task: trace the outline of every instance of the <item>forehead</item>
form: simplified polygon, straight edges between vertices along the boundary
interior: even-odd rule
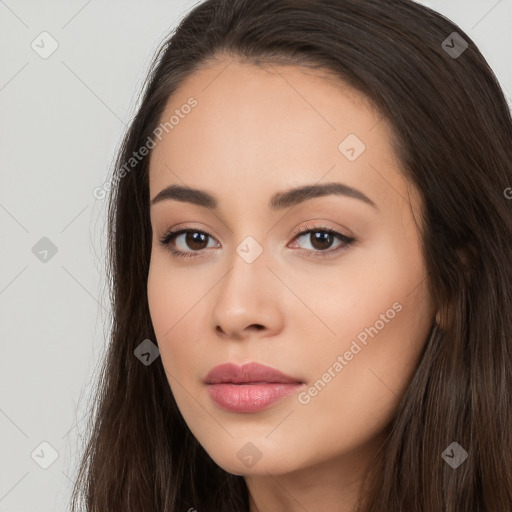
[[[328,181],[340,181],[366,190],[369,195],[381,196],[386,180],[392,188],[405,190],[406,184],[398,171],[400,164],[392,148],[392,132],[388,124],[365,96],[327,73],[302,67],[270,65],[262,67],[227,59],[209,65],[190,75],[170,98],[161,119],[162,124],[178,114],[179,120],[157,143],[151,156],[150,175],[151,198],[170,183],[214,190],[229,189],[236,182],[242,192],[270,194],[276,190],[316,182],[324,178]],[[181,109],[191,98],[198,102],[193,109]]]

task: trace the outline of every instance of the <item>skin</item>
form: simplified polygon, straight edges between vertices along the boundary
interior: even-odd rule
[[[193,95],[199,104],[156,144],[150,159],[150,198],[172,183],[206,190],[218,199],[218,210],[173,200],[160,201],[151,207],[153,242],[148,282],[148,299],[154,329],[171,390],[190,430],[216,463],[230,473],[245,476],[251,495],[251,511],[352,511],[363,473],[384,438],[400,399],[412,378],[435,314],[428,290],[417,222],[422,207],[420,193],[400,174],[400,164],[392,149],[390,128],[360,93],[314,70],[289,66],[256,66],[224,58],[192,74],[170,99],[161,120],[166,120]],[[260,412],[243,414],[222,410],[209,397],[203,379],[212,367],[228,361],[240,364],[253,360],[303,380],[307,392],[331,367],[331,380],[307,403],[300,403],[297,392]],[[375,203],[376,208],[354,197],[331,195],[311,199],[278,212],[267,207],[272,195],[295,186],[331,182],[344,183],[361,191]],[[397,302],[402,308],[364,346],[339,372],[332,370],[335,360],[346,353],[361,332],[373,325]],[[174,240],[174,247],[195,254],[190,259],[176,257],[158,242],[172,227],[201,229],[210,235],[202,245],[186,244],[185,234]],[[292,231],[310,221],[356,239],[354,244],[344,247],[338,238],[319,246],[309,234],[294,236]],[[356,134],[367,148],[352,162],[337,147],[350,134]],[[250,264],[235,251],[248,235],[254,238],[264,251]],[[262,457],[249,468],[236,454],[249,442],[256,446]],[[307,255],[306,250],[327,254],[324,258]]]

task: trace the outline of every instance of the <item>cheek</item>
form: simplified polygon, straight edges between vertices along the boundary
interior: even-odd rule
[[[408,290],[393,294],[400,304],[389,302],[385,294],[375,294],[357,318],[348,318],[343,322],[340,314],[337,323],[333,323],[339,334],[337,341],[317,344],[320,349],[309,352],[311,365],[309,387],[298,398],[298,404],[294,409],[294,425],[282,426],[282,437],[300,435],[304,444],[312,442],[315,446],[314,460],[344,452],[353,447],[362,446],[385,428],[392,419],[414,372],[430,328],[428,298],[424,289],[418,289],[417,293],[407,296]],[[300,424],[308,424],[307,430],[300,430]],[[313,431],[320,435],[311,441]]]
[[[147,288],[147,297],[150,314],[164,368],[174,392],[173,376],[180,383],[184,378],[190,380],[196,377],[194,371],[200,358],[200,345],[198,341],[200,330],[197,326],[197,318],[206,319],[204,308],[204,299],[209,287],[191,286],[188,274],[170,266],[168,260],[165,255],[157,255],[151,259],[148,277]],[[195,275],[198,279],[198,283],[205,282],[201,276]]]
[[[158,257],[152,257],[149,270],[147,288],[148,305],[153,326],[158,343],[163,365],[166,370],[173,370],[170,364],[176,358],[170,357],[171,347],[171,343],[180,327],[179,318],[185,313],[180,313],[183,306],[184,299],[177,291],[179,285],[172,278],[172,274],[169,273],[162,258]]]
[[[198,315],[207,315],[200,300],[202,292],[196,287],[184,286],[183,275],[169,268],[162,260],[154,259],[151,264],[148,279],[148,301],[150,313],[160,353],[161,360],[170,389],[182,416],[195,437],[201,441],[209,435],[203,431],[203,424],[212,428],[210,417],[196,399],[202,390],[200,381],[203,376],[197,364],[204,355],[204,348],[201,344],[200,335],[201,331],[196,322]]]
[[[149,269],[147,285],[147,297],[150,314],[156,336],[159,338],[163,329],[166,318],[166,312],[173,311],[172,306],[173,306],[171,298],[165,291],[167,288],[167,278],[161,268],[162,265],[152,256]],[[170,322],[167,328],[171,327]]]
[[[309,360],[310,391],[303,395],[304,413],[316,428],[324,430],[326,424],[337,425],[331,430],[333,443],[339,442],[336,432],[342,423],[347,434],[363,438],[373,434],[389,422],[413,375],[431,327],[433,311],[419,252],[395,242],[395,245],[381,246],[376,252],[378,258],[359,259],[350,272],[340,271],[339,277],[317,281],[309,303],[316,303],[314,310],[319,321],[303,322],[304,349],[310,356]],[[318,284],[328,291],[320,297]]]
[[[147,284],[147,298],[151,317],[157,338],[164,341],[174,333],[182,318],[186,321],[187,312],[192,309],[194,302],[197,302],[197,296],[200,292],[199,287],[190,286],[188,274],[173,266],[170,255],[168,255],[160,248],[153,247],[153,251],[150,263]]]

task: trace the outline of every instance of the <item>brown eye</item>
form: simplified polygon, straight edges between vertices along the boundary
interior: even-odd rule
[[[187,247],[194,250],[200,250],[206,248],[205,243],[207,246],[207,237],[209,236],[204,233],[195,231],[189,231],[183,234],[185,234],[184,242]]]
[[[311,233],[310,236],[311,245],[315,248],[313,249],[322,250],[329,249],[333,242],[334,238],[332,234],[325,232],[316,231]]]
[[[324,227],[312,227],[306,230],[300,231],[296,234],[295,240],[305,239],[309,243],[310,247],[302,248],[310,255],[322,257],[324,254],[327,255],[347,247],[356,240],[354,238],[346,236],[332,229]],[[335,249],[331,249],[336,238],[337,238],[340,242]]]
[[[195,229],[182,229],[175,231],[170,231],[160,240],[160,244],[165,247],[174,255],[180,257],[189,257],[196,256],[203,250],[208,248],[208,238],[214,239],[209,234],[203,231]]]

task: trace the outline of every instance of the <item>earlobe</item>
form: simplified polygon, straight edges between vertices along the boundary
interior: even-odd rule
[[[445,330],[448,324],[448,319],[450,314],[449,312],[450,308],[446,305],[439,305],[435,317],[435,324],[439,329],[444,330]]]
[[[436,327],[442,330],[444,330],[446,327],[446,321],[441,312],[441,310],[438,310],[435,317],[435,323]]]
[[[457,249],[456,252],[459,258],[465,277],[469,278],[476,263],[477,259],[476,255],[476,251],[473,246],[468,245],[463,249]]]
[[[456,249],[456,252],[459,260],[459,264],[462,270],[461,277],[467,284],[471,278],[476,260],[476,252],[473,248],[468,246],[468,247]],[[455,313],[455,303],[451,300],[446,304],[439,306],[436,313],[435,320],[435,324],[442,330],[446,330],[451,323]]]
[[[440,306],[436,314],[435,321],[439,329],[446,331],[448,327],[452,324],[455,313],[455,305],[453,301],[451,301],[448,303]]]

